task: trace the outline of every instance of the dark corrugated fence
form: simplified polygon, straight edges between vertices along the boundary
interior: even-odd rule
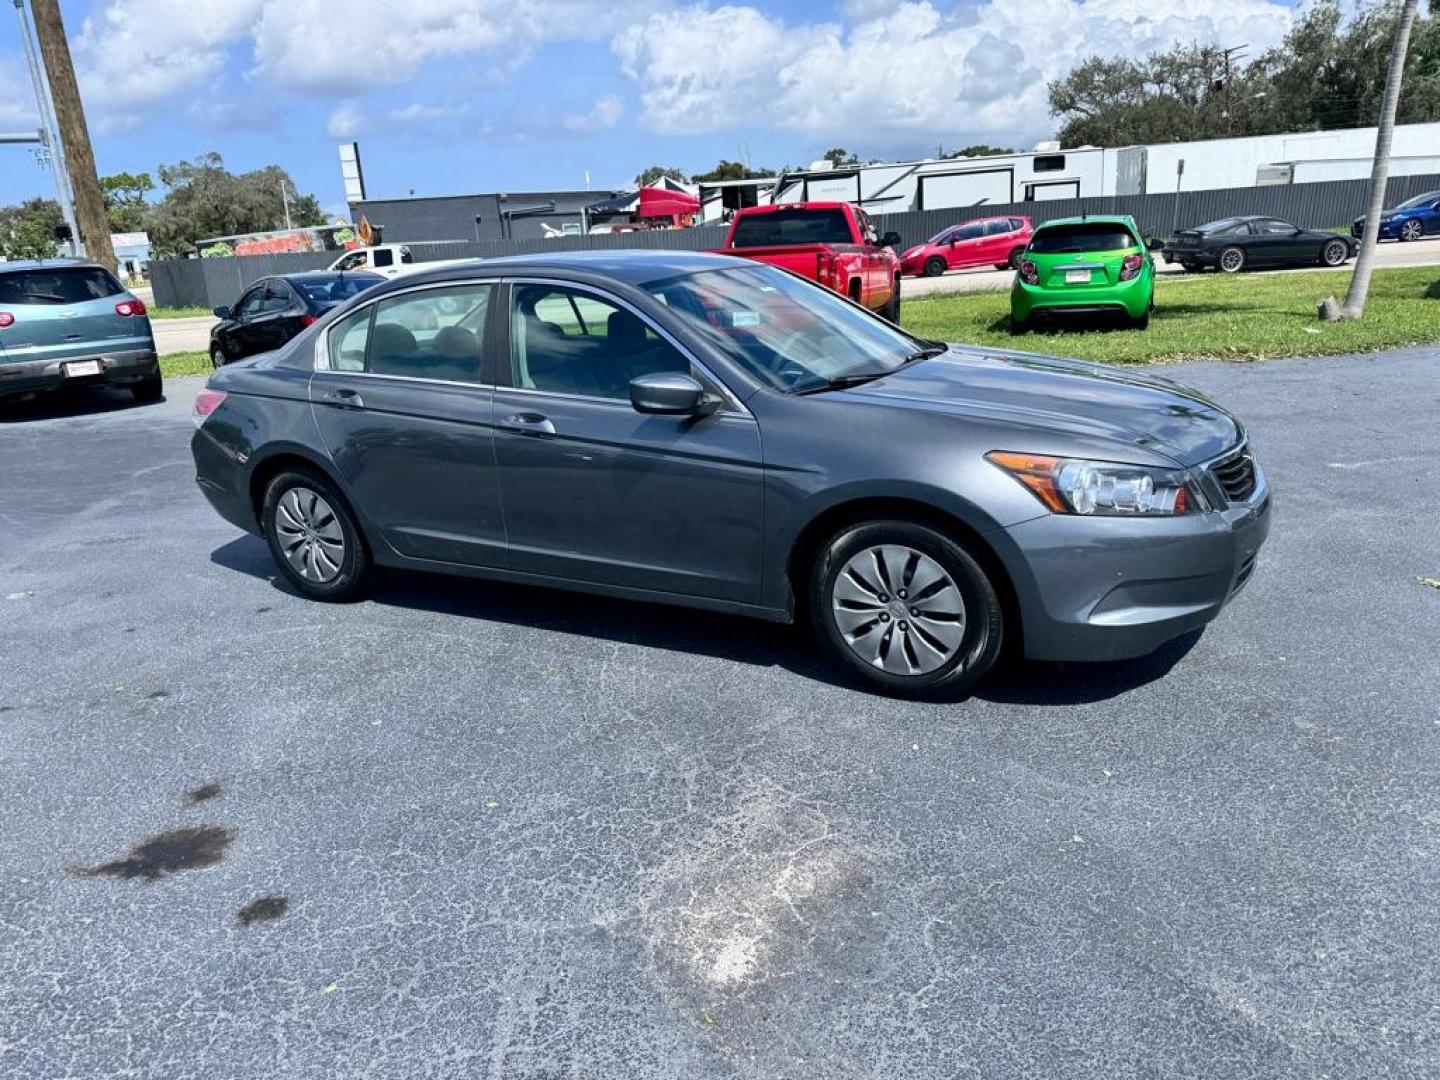
[[[1146,234],[1164,238],[1177,220],[1181,227],[1236,214],[1268,214],[1308,227],[1344,226],[1367,208],[1369,180],[1352,180],[1266,187],[1074,199],[875,215],[878,228],[899,233],[904,247],[919,243],[957,222],[978,217],[1026,214],[1037,221],[1083,214],[1128,214],[1134,216]],[[155,261],[149,269],[157,307],[231,305],[247,285],[267,275],[323,268],[337,257],[337,252]],[[457,241],[410,244],[417,261],[493,257],[544,252],[619,249],[706,250],[719,247],[727,231],[722,225],[699,228],[528,240]],[[1387,204],[1393,205],[1416,194],[1440,188],[1440,175],[1392,177],[1387,188]]]

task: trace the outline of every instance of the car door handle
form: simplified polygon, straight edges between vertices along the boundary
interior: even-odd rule
[[[511,415],[504,422],[504,427],[520,434],[545,437],[557,435],[557,430],[553,422],[547,417],[542,414],[531,412],[524,412]]]
[[[357,390],[349,388],[336,388],[321,391],[319,396],[321,400],[329,404],[337,405],[342,408],[360,409],[364,407],[363,399]]]

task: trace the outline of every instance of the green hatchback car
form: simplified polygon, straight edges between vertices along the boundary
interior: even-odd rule
[[[1019,265],[1011,291],[1011,329],[1022,333],[1041,317],[1096,315],[1122,316],[1138,329],[1147,327],[1154,304],[1154,263],[1135,220],[1128,216],[1091,216],[1047,221],[1036,229]]]

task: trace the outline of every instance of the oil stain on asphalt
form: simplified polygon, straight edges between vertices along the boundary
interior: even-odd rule
[[[219,783],[209,782],[196,788],[187,793],[185,797],[186,802],[191,805],[198,805],[213,799],[222,794],[222,788]]]
[[[237,912],[237,919],[241,925],[247,927],[256,923],[272,921],[280,918],[288,911],[289,903],[287,896],[269,895],[255,899]]]
[[[92,867],[76,868],[76,875],[90,877],[105,876],[128,880],[158,881],[166,875],[182,871],[203,869],[219,863],[235,835],[234,830],[219,826],[201,826],[172,830],[158,835],[138,845],[124,858]]]

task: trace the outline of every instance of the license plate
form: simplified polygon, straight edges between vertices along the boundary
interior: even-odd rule
[[[68,363],[64,365],[64,372],[67,377],[73,377],[96,376],[101,374],[101,364],[99,360],[86,360]]]
[[[1073,284],[1082,283],[1088,284],[1091,279],[1091,271],[1087,269],[1077,269],[1073,270],[1066,270],[1065,282]]]

